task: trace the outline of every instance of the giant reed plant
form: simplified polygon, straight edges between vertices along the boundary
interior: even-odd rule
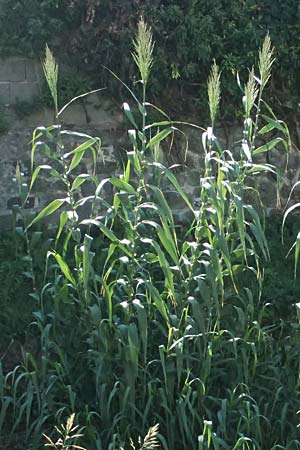
[[[153,61],[153,44],[151,30],[141,20],[134,43],[134,58],[141,76],[142,99],[127,87],[142,117],[142,127],[128,102],[123,105],[130,127],[128,132],[131,144],[124,169],[120,175],[100,180],[95,173],[80,173],[80,164],[90,151],[95,165],[99,154],[100,139],[80,134],[84,141],[74,149],[67,149],[64,139],[72,132],[57,126],[37,129],[33,136],[31,189],[42,169],[56,180],[64,194],[47,205],[25,228],[30,235],[39,221],[54,214],[58,215],[57,235],[47,256],[44,282],[38,290],[38,309],[34,316],[34,324],[40,337],[40,355],[36,358],[29,354],[23,366],[2,377],[0,432],[14,433],[18,429],[24,429],[29,442],[35,434],[48,433],[48,426],[75,412],[84,429],[83,446],[99,450],[123,448],[158,422],[161,430],[155,436],[164,450],[237,449],[299,449],[296,426],[296,412],[299,408],[297,371],[299,363],[295,350],[299,344],[298,328],[287,329],[281,321],[273,321],[272,306],[260,300],[264,263],[269,254],[260,214],[249,201],[249,195],[259,199],[259,194],[253,186],[253,178],[267,172],[277,173],[275,167],[255,161],[257,157],[281,142],[287,145],[288,135],[272,115],[260,115],[264,89],[270,76],[273,54],[269,38],[265,40],[259,58],[259,77],[251,70],[244,91],[244,128],[240,143],[240,154],[222,147],[214,131],[221,94],[221,77],[215,62],[208,83],[211,123],[199,141],[199,150],[205,153],[203,173],[199,181],[200,206],[196,207],[180,185],[173,171],[157,160],[158,148],[172,140],[180,125],[162,113],[162,120],[148,123],[149,109],[156,108],[147,101],[147,89]],[[173,190],[184,203],[189,218],[183,230],[179,228],[166,196],[165,187]],[[257,147],[257,136],[275,129],[284,135]],[[46,72],[55,73],[56,64],[47,49]],[[83,183],[90,183],[94,194],[84,197],[79,193]],[[41,166],[35,164],[38,151],[49,161]],[[284,367],[281,360],[287,342],[292,351],[286,357]],[[112,200],[105,193],[105,185],[111,185],[114,191]],[[81,208],[89,205],[88,217],[84,217]],[[265,124],[259,128],[261,118]]]

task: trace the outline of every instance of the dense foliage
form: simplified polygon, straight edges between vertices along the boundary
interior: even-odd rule
[[[223,114],[227,118],[235,117],[235,110],[241,96],[232,75],[238,70],[243,72],[254,63],[256,51],[268,29],[276,50],[276,67],[270,88],[275,108],[281,108],[296,123],[295,111],[298,107],[299,97],[300,5],[297,0],[282,1],[278,0],[214,0],[153,0],[149,1],[129,0],[2,0],[0,23],[1,28],[0,53],[5,54],[25,51],[30,54],[39,55],[47,43],[53,47],[65,62],[67,56],[75,74],[78,68],[94,80],[97,86],[111,84],[111,79],[102,66],[106,66],[114,71],[125,81],[133,81],[136,74],[130,57],[131,41],[138,18],[142,13],[152,26],[157,46],[157,56],[151,83],[152,94],[160,97],[162,93],[169,99],[168,108],[172,106],[171,98],[176,97],[175,106],[179,108],[178,98],[181,98],[182,109],[194,105],[203,117],[207,114],[203,93],[211,62],[215,57],[223,72],[223,88],[229,98],[234,98],[223,107]],[[119,86],[114,84],[113,93],[119,92]],[[69,46],[60,45],[67,41]]]
[[[243,130],[238,152],[222,148],[214,132],[220,97],[220,71],[214,62],[208,82],[210,125],[206,130],[199,128],[199,150],[204,152],[203,174],[199,182],[200,205],[196,206],[179,184],[173,169],[163,166],[160,145],[172,142],[180,123],[171,121],[160,111],[162,118],[154,123],[148,122],[148,111],[154,106],[147,102],[148,77],[153,64],[153,43],[150,29],[140,20],[133,54],[141,79],[141,97],[128,90],[140,118],[134,113],[128,102],[122,106],[130,127],[128,132],[131,143],[122,174],[99,180],[94,169],[101,150],[101,138],[80,134],[83,142],[75,148],[68,148],[65,137],[76,132],[62,129],[60,125],[35,130],[32,141],[31,180],[27,186],[18,167],[16,174],[22,206],[16,208],[16,239],[24,248],[25,276],[30,282],[35,309],[29,329],[36,348],[27,350],[24,345],[22,363],[11,369],[0,367],[0,435],[10,449],[16,435],[23,438],[27,448],[41,448],[41,434],[45,433],[51,446],[65,450],[74,448],[72,439],[65,439],[66,434],[77,433],[73,426],[78,421],[81,442],[87,449],[110,450],[129,448],[152,449],[159,442],[164,450],[251,450],[300,449],[297,412],[300,408],[299,391],[299,326],[295,306],[291,304],[282,312],[280,302],[262,294],[264,269],[270,258],[262,217],[248,199],[259,199],[254,180],[262,173],[276,173],[276,167],[260,162],[259,156],[279,145],[288,150],[291,141],[285,122],[278,121],[262,98],[270,77],[273,55],[270,39],[266,37],[259,55],[258,71],[250,71],[244,90]],[[59,186],[60,195],[35,216],[23,208],[41,172]],[[51,52],[47,47],[44,69],[59,123],[57,88],[58,68]],[[186,211],[186,224],[178,224],[167,198],[171,190]],[[47,231],[47,239],[38,227],[42,220],[55,214],[58,225]],[[81,161],[91,155],[90,173],[81,173]],[[257,146],[257,135],[264,135],[267,144]],[[54,422],[59,426],[52,431]],[[260,117],[262,107],[266,113]]]

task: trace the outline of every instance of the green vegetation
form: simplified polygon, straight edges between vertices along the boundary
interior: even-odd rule
[[[160,99],[170,109],[174,105],[182,104],[182,114],[188,115],[187,108],[196,107],[197,114],[208,119],[205,97],[205,85],[210,69],[211,62],[214,57],[222,70],[223,89],[226,94],[226,104],[223,97],[221,108],[222,116],[231,120],[235,118],[239,105],[240,93],[233,76],[237,71],[245,73],[255,63],[256,51],[268,29],[277,52],[276,68],[268,92],[276,109],[280,109],[291,125],[296,124],[299,99],[299,35],[300,9],[298,0],[283,1],[279,0],[246,0],[216,1],[200,0],[187,1],[177,0],[156,0],[141,2],[130,0],[37,0],[2,0],[0,14],[1,35],[0,40],[0,51],[2,55],[19,52],[40,56],[47,42],[59,54],[63,62],[68,61],[70,66],[91,76],[97,86],[111,86],[114,95],[120,92],[118,84],[114,83],[103,66],[109,67],[125,81],[131,84],[134,79],[134,66],[130,57],[131,41],[139,17],[143,14],[154,29],[154,37],[158,44],[155,64],[153,68],[150,87],[152,96]]]
[[[44,69],[57,114],[57,125],[35,129],[32,141],[31,163],[32,173],[30,184],[26,186],[17,168],[17,180],[23,207],[41,172],[59,184],[61,194],[34,217],[22,207],[16,208],[16,230],[26,263],[26,272],[35,306],[29,330],[37,346],[35,351],[23,351],[23,362],[12,370],[2,369],[0,373],[0,435],[10,449],[20,435],[27,449],[41,448],[45,443],[54,448],[81,448],[103,450],[130,448],[150,449],[160,445],[163,450],[292,450],[300,448],[297,412],[300,408],[299,387],[299,325],[293,298],[287,308],[268,292],[276,277],[270,258],[280,244],[268,247],[262,208],[256,210],[253,204],[260,204],[259,192],[255,188],[255,178],[265,173],[281,176],[274,167],[257,159],[277,146],[288,152],[291,140],[287,126],[277,119],[263,99],[273,63],[273,51],[269,35],[265,37],[258,59],[258,69],[248,71],[246,82],[239,82],[243,93],[243,131],[238,152],[223,148],[215,135],[214,125],[222,97],[219,66],[214,62],[208,80],[210,125],[206,130],[199,128],[199,149],[205,156],[203,173],[199,182],[200,207],[196,207],[180,185],[172,168],[165,167],[159,160],[159,149],[163,143],[170,146],[180,131],[180,122],[171,120],[159,109],[161,119],[150,123],[148,112],[155,107],[146,100],[154,54],[151,30],[141,19],[134,44],[133,57],[140,75],[141,97],[123,83],[131,100],[122,106],[129,125],[130,146],[121,176],[100,180],[96,175],[96,164],[101,151],[101,138],[81,134],[82,143],[73,149],[65,148],[65,137],[75,132],[61,128],[57,86],[58,68],[51,52],[47,48]],[[166,190],[172,190],[185,207],[187,222],[179,227],[166,197]],[[44,219],[53,217],[58,226],[44,231],[39,228]],[[80,164],[88,156],[93,163],[90,173],[81,173]],[[267,144],[257,146],[257,136],[265,136]],[[107,185],[113,188],[112,199],[104,192]],[[89,195],[85,197],[80,189],[89,185]],[[264,287],[264,269],[271,282]],[[44,162],[37,165],[37,153]]]
[[[0,135],[7,132],[8,131],[10,127],[9,120],[7,113],[2,109],[0,119]]]
[[[77,96],[81,95],[91,90],[91,82],[85,77],[74,71],[65,69],[60,75],[57,84],[58,96],[60,100],[61,104],[65,104],[73,98]],[[53,102],[51,97],[47,83],[44,83],[42,91],[42,98],[43,104],[49,106],[53,106]]]
[[[29,295],[32,291],[32,287],[30,282],[24,273],[26,270],[26,263],[22,258],[25,252],[21,248],[16,252],[15,236],[11,233],[1,235],[0,248],[0,272],[1,286],[0,290],[1,302],[0,314],[1,330],[1,351],[3,352],[12,339],[19,337],[24,338],[26,328],[31,320],[31,314],[33,310],[33,303],[30,299]]]

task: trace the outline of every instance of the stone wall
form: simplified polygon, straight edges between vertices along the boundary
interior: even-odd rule
[[[27,182],[30,176],[30,158],[32,133],[37,126],[48,126],[54,124],[54,115],[51,109],[40,106],[40,102],[36,102],[41,96],[41,87],[43,79],[43,75],[40,62],[28,58],[10,57],[0,60],[0,111],[2,122],[6,124],[0,135],[0,229],[10,228],[11,224],[13,206],[18,203],[18,190],[15,178],[16,167],[18,163]],[[106,176],[111,175],[117,166],[118,157],[116,156],[117,150],[124,135],[121,110],[102,97],[95,94],[86,98],[84,102],[79,101],[70,106],[61,117],[62,124],[66,128],[74,129],[96,136],[101,136],[103,143],[103,150],[105,157],[105,166],[98,165],[100,173],[105,172]],[[56,195],[55,188],[41,180],[30,199],[28,207],[40,208],[50,199]],[[69,139],[68,146],[76,146],[81,139]],[[25,104],[25,110],[20,109]]]
[[[36,127],[52,125],[54,120],[53,113],[50,109],[39,107],[21,118],[16,112],[18,102],[33,102],[39,95],[41,71],[39,63],[28,59],[16,58],[10,58],[0,64],[0,99],[2,103],[2,110],[8,118],[9,129],[0,135],[0,229],[11,228],[12,208],[18,201],[18,192],[15,176],[16,165],[19,164],[26,181],[30,180],[30,157],[32,132]],[[127,125],[120,105],[116,105],[100,93],[86,97],[83,103],[79,100],[68,108],[61,117],[63,127],[100,137],[102,141],[103,161],[101,156],[97,164],[97,173],[100,178],[106,178],[122,170],[122,156],[129,147],[127,136]],[[201,131],[194,128],[185,128],[184,132],[188,135],[189,145],[187,160],[184,161],[185,142],[175,141],[171,151],[164,154],[164,162],[168,165],[181,162],[182,168],[177,171],[178,180],[182,186],[196,201],[199,194],[200,176],[203,165],[203,153],[201,139]],[[289,194],[291,187],[300,177],[300,153],[295,150],[290,153],[287,170],[285,170],[285,156],[282,150],[273,149],[271,156],[271,162],[278,167],[282,167],[283,176],[280,188],[280,194],[283,205]],[[46,177],[42,176],[35,189],[28,205],[29,208],[39,209],[53,198],[58,198],[57,186],[46,181]],[[256,181],[265,203],[269,208],[279,207],[275,180],[269,175],[263,175]],[[216,134],[227,148],[234,149],[241,138],[241,129],[235,125],[225,128],[216,129]],[[172,207],[177,214],[181,212],[180,199],[171,191],[166,193]],[[80,142],[80,138],[71,137],[67,143],[67,149],[71,150]],[[261,162],[266,162],[264,154],[261,154]],[[86,160],[84,164],[89,165],[90,161]]]
[[[18,188],[15,178],[16,166],[19,165],[24,176],[24,181],[28,183],[30,176],[31,138],[35,128],[41,126],[49,126],[53,124],[53,110],[42,108],[20,120],[14,112],[14,108],[6,108],[9,124],[9,130],[0,136],[0,229],[10,228],[12,216],[12,207],[18,203]],[[102,101],[97,96],[93,96],[90,100],[86,102],[84,107],[80,104],[75,104],[62,115],[62,122],[65,129],[74,130],[101,138],[103,156],[99,157],[97,165],[97,171],[100,177],[111,176],[120,166],[121,157],[119,153],[124,144],[124,137],[126,140],[126,131],[122,122],[123,117],[119,110],[111,108],[107,101]],[[28,207],[40,208],[58,194],[56,186],[46,182],[42,174],[31,197]],[[81,137],[68,137],[66,144],[66,151],[71,150],[83,141]],[[87,159],[85,164],[91,163]]]

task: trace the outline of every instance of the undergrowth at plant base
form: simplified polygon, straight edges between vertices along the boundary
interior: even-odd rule
[[[1,325],[0,334],[0,349],[1,355],[10,346],[13,340],[23,342],[26,334],[26,328],[32,319],[32,313],[35,307],[36,303],[30,296],[32,292],[32,285],[31,272],[28,272],[28,262],[25,250],[23,237],[18,235],[18,229],[16,233],[8,232],[0,232],[0,321]],[[32,242],[32,250],[36,252],[36,263],[41,263],[44,259],[49,245],[44,238],[42,230],[35,233],[35,238]],[[43,237],[43,243],[37,239],[38,236]],[[43,253],[43,244],[46,247]]]
[[[284,322],[271,304],[262,298],[263,269],[269,259],[269,251],[260,215],[246,200],[250,194],[257,200],[259,194],[253,187],[252,178],[268,170],[276,174],[276,168],[256,161],[259,155],[279,145],[286,151],[290,146],[288,129],[263,102],[263,92],[271,71],[273,53],[268,35],[259,54],[259,73],[250,72],[244,91],[244,128],[239,155],[221,147],[213,131],[221,94],[218,68],[214,63],[208,85],[212,126],[203,132],[198,149],[205,152],[204,174],[199,181],[200,208],[196,208],[180,186],[173,171],[157,160],[159,146],[179,132],[180,123],[169,120],[162,112],[162,121],[147,123],[147,111],[155,107],[147,102],[147,87],[154,50],[150,29],[141,20],[134,46],[134,57],[141,76],[142,100],[130,91],[142,117],[140,128],[129,105],[124,103],[124,111],[130,124],[129,136],[132,144],[122,176],[100,180],[92,173],[80,173],[80,162],[90,152],[95,165],[101,149],[101,139],[83,135],[83,143],[71,150],[64,148],[64,137],[73,132],[57,126],[36,129],[33,137],[32,156],[32,178],[27,193],[19,176],[19,183],[24,205],[41,170],[65,188],[65,196],[54,200],[32,219],[19,209],[33,294],[37,306],[32,327],[39,338],[39,354],[26,354],[24,363],[10,372],[1,374],[1,391],[0,436],[13,437],[17,432],[24,431],[28,448],[44,445],[38,438],[44,433],[52,440],[53,423],[60,424],[74,413],[83,435],[79,444],[88,449],[126,449],[156,423],[161,424],[157,440],[164,450],[241,449],[300,449],[297,430],[299,403],[299,328],[295,309]],[[59,214],[59,226],[46,257],[44,280],[36,274],[35,253],[31,244],[38,221],[54,213]],[[191,220],[184,229],[179,229],[165,195],[166,188],[172,188],[184,203]],[[55,82],[58,67],[48,49],[44,67],[58,118],[60,114]],[[263,146],[257,146],[257,136],[277,129],[279,136]],[[85,182],[93,186],[93,194],[83,198],[79,190]],[[35,165],[35,157],[38,152],[47,159],[47,164]],[[114,187],[112,202],[104,193],[107,183]],[[89,217],[82,218],[82,207],[89,205]],[[263,107],[267,113],[259,116]]]

